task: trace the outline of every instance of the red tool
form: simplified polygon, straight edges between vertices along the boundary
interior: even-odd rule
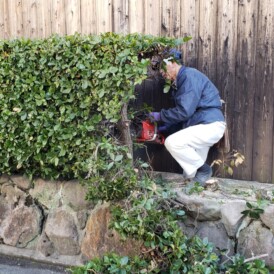
[[[156,122],[152,122],[148,119],[141,121],[140,127],[137,134],[137,142],[149,142],[163,145],[165,141],[165,137],[160,133],[158,131],[158,127]]]

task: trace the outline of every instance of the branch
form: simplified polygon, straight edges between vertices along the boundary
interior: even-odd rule
[[[128,120],[127,107],[129,106],[126,104],[124,104],[121,111],[121,119],[118,123],[117,126],[121,134],[121,142],[129,148],[129,152],[133,157],[133,144],[130,132],[130,120]]]
[[[270,255],[268,254],[261,254],[263,255],[259,255],[254,257],[254,256],[250,258],[244,260],[244,264],[245,263],[258,259],[262,258],[267,257]]]

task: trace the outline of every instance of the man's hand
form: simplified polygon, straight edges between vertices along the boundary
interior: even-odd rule
[[[161,112],[151,112],[149,113],[149,117],[152,121],[156,121],[156,122],[161,120],[160,113]]]
[[[165,125],[160,126],[158,128],[158,132],[160,133],[164,132],[168,130],[168,127]]]

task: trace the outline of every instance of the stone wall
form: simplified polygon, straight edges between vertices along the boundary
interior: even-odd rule
[[[132,255],[138,253],[141,244],[130,240],[122,242],[116,232],[108,229],[110,218],[109,203],[94,204],[85,200],[86,189],[76,181],[46,181],[39,179],[32,182],[23,176],[1,176],[0,181],[0,254],[28,257],[36,260],[67,265],[79,265],[94,257],[100,256],[107,252],[114,251],[122,255]],[[274,226],[274,206],[273,201],[274,186],[269,184],[221,179],[214,188],[210,187],[201,193],[185,194],[183,187],[174,184],[174,188],[179,193],[175,202],[187,212],[188,217],[185,222],[180,224],[185,232],[190,236],[196,234],[202,237],[206,237],[216,245],[216,251],[225,249],[228,256],[239,252],[247,257],[267,254],[266,261],[269,265],[274,265],[274,240],[273,236]],[[246,200],[254,203],[263,198],[266,202],[264,212],[258,220],[243,216],[241,212],[246,209]],[[175,174],[161,173],[162,177],[173,183],[181,179]]]
[[[122,242],[116,232],[108,229],[110,218],[109,203],[97,204],[84,200],[86,189],[76,181],[61,182],[63,181],[46,181],[39,179],[32,182],[25,177],[17,176],[2,176],[0,179],[0,254],[28,257],[35,260],[57,263],[67,265],[79,265],[91,258],[100,256],[106,252],[115,251],[122,255],[131,254],[135,254],[138,249],[138,245],[132,241]]]

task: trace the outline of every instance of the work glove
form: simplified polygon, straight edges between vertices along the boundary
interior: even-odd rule
[[[161,112],[151,112],[149,113],[149,117],[152,121],[156,121],[157,122],[161,120],[160,113]]]
[[[158,131],[159,133],[166,132],[168,129],[169,128],[165,125],[160,126],[158,127]]]

